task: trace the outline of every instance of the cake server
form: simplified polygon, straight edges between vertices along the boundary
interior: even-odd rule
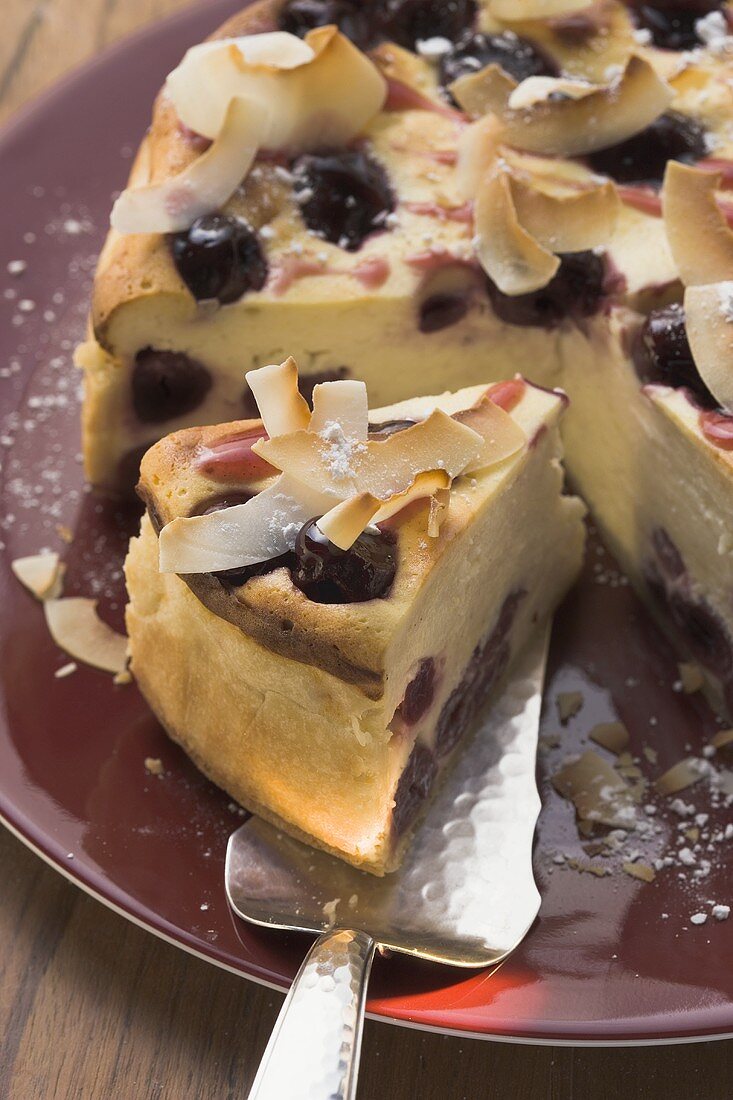
[[[532,841],[540,805],[535,779],[536,752],[549,627],[539,632],[513,667],[507,684],[437,791],[398,871],[381,879],[359,871],[329,855],[312,849],[254,817],[230,836],[226,860],[226,889],[230,905],[241,918],[258,925],[320,934],[295,978],[274,1028],[249,1096],[250,1100],[351,1100],[355,1095],[367,983],[375,947],[455,966],[480,968],[497,965],[520,943],[536,917],[540,901],[532,870]]]

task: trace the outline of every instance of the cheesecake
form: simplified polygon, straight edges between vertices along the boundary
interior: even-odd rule
[[[729,6],[708,0],[687,6],[568,0],[371,0],[262,0],[237,15],[209,41],[191,49],[165,82],[125,191],[116,205],[95,281],[89,337],[77,354],[85,373],[84,450],[88,480],[106,493],[130,490],[143,452],[165,433],[255,415],[257,403],[244,375],[293,353],[305,397],[324,380],[365,380],[376,406],[521,375],[542,387],[564,389],[571,400],[562,427],[567,473],[635,587],[685,656],[701,666],[708,694],[721,713],[733,713],[733,485],[733,395],[728,390],[727,283],[733,276],[727,244],[733,208],[726,196],[733,178],[733,57]],[[694,251],[717,263],[696,265]],[[683,239],[692,225],[699,240]]]
[[[139,537],[133,539],[125,567],[129,596],[127,625],[134,678],[164,727],[207,775],[241,804],[308,842],[378,875],[393,869],[435,782],[524,641],[552,611],[580,570],[584,544],[583,504],[563,491],[559,423],[567,399],[520,379],[405,401],[368,412],[364,384],[344,379],[315,386],[312,412],[295,388],[295,368],[291,360],[249,374],[263,418],[179,431],[158,442],[143,458],[138,492],[147,506]]]

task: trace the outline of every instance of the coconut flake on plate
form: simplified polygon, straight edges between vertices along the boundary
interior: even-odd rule
[[[111,216],[111,226],[122,234],[177,232],[189,228],[198,217],[224,205],[251,169],[266,129],[266,111],[260,103],[246,97],[234,97],[228,105],[221,129],[210,147],[180,173],[160,183],[126,189],[115,202]]]
[[[38,600],[43,601],[60,596],[65,568],[56,552],[49,551],[38,554],[14,559],[11,563],[11,569],[16,577]]]
[[[98,617],[96,600],[78,597],[47,599],[43,605],[47,624],[54,642],[70,656],[93,667],[115,674],[123,672],[127,664],[127,638],[115,631]]]

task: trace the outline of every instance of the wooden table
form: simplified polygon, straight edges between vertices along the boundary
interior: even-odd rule
[[[99,905],[53,872],[12,837],[0,829],[0,1100],[147,1100],[215,1100],[245,1096],[281,1002],[281,996],[220,971],[156,939]],[[596,1050],[521,1046],[456,1039],[367,1022],[359,1097],[363,1100],[492,1100],[617,1100],[650,1100],[654,1097],[685,1100],[728,1100],[733,1094],[733,1042],[624,1050]],[[0,40],[0,120],[66,70],[134,28],[183,6],[184,0],[2,0],[3,24]]]

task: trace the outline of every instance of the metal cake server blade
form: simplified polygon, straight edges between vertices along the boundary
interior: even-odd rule
[[[264,1054],[248,1100],[351,1100],[355,1095],[367,983],[376,946],[458,967],[495,966],[518,946],[535,919],[540,901],[532,870],[532,842],[540,806],[535,777],[536,752],[550,625],[538,632],[513,667],[508,681],[439,787],[398,871],[379,879],[297,841],[255,817],[230,836],[226,860],[226,891],[231,906],[242,919],[260,925],[320,934],[293,982]]]

